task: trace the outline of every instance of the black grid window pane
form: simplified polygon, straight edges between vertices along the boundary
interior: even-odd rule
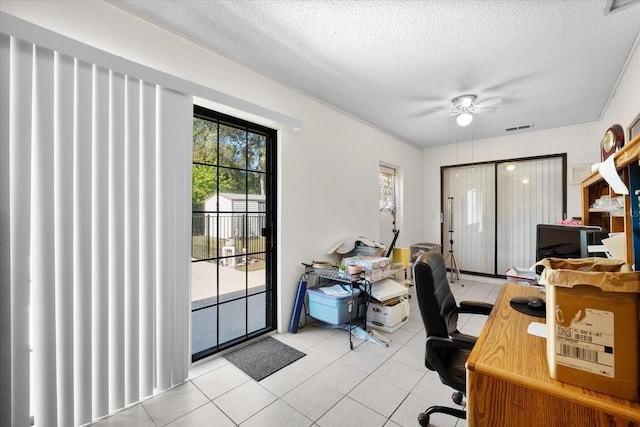
[[[274,224],[275,212],[275,164],[272,154],[277,135],[274,131],[195,106],[193,153],[192,279],[192,360],[197,360],[274,329],[276,325],[275,264]]]

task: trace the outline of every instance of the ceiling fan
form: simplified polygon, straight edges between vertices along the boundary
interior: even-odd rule
[[[490,98],[480,102],[476,102],[477,96],[472,94],[465,94],[452,99],[453,107],[447,110],[450,113],[449,116],[457,116],[456,120],[459,125],[464,127],[468,125],[472,122],[474,114],[490,113],[495,111],[497,108],[492,106],[502,103],[502,98],[498,97]]]

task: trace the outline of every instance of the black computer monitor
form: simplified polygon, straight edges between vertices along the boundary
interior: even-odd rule
[[[601,245],[602,239],[607,238],[609,234],[601,229],[603,228],[596,226],[580,226],[549,224],[538,224],[536,236],[536,261],[551,257],[560,258],[584,258],[592,256],[599,256],[606,257],[605,252],[593,253],[589,253],[588,248],[589,245]],[[537,273],[541,273],[542,267],[537,267]]]

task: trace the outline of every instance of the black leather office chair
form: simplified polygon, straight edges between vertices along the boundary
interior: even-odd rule
[[[457,404],[461,404],[466,390],[466,378],[465,363],[476,341],[476,337],[461,333],[457,328],[458,313],[489,314],[494,305],[488,303],[464,301],[457,305],[447,280],[447,273],[443,255],[436,251],[429,251],[420,256],[414,264],[413,269],[418,304],[427,335],[425,353],[425,365],[428,369],[438,372],[442,383],[456,389],[451,398]],[[457,409],[441,406],[432,406],[418,416],[418,420],[421,426],[428,426],[430,415],[434,413],[443,413],[466,419],[466,412],[461,409]]]

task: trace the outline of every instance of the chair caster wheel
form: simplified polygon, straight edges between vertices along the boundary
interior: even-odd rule
[[[420,425],[420,426],[425,427],[429,425],[429,414],[424,413],[420,413],[418,417],[418,421]]]
[[[463,401],[463,394],[460,392],[455,392],[452,394],[452,398],[453,402],[459,405],[461,405]]]

